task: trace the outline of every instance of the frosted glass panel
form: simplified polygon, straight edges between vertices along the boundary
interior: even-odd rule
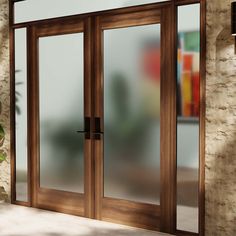
[[[91,0],[49,0],[26,0],[21,2],[15,3],[15,23],[44,19],[52,18],[56,17],[74,15],[78,14],[98,11],[110,9],[120,8],[124,7],[137,5],[158,2],[163,2],[168,0]]]
[[[159,204],[160,188],[160,24],[155,25],[150,25],[108,30],[104,31],[104,169],[104,196],[141,202]]]
[[[178,38],[179,42],[178,53],[178,69],[177,86],[178,90],[177,97],[178,104],[177,141],[177,229],[192,232],[198,232],[198,182],[199,160],[199,125],[200,87],[200,74],[199,72],[200,68],[199,64],[200,58],[200,4],[195,4],[191,5],[178,7]]]
[[[83,58],[84,54],[83,49],[83,33],[72,34],[57,36],[39,38],[39,74],[40,96],[40,186],[45,188],[84,193],[84,167],[83,151],[84,135],[76,132],[78,130],[83,130],[83,122],[84,118],[83,111],[84,107],[83,100]]]
[[[28,201],[27,192],[28,194],[27,183],[27,123],[27,64],[26,57],[27,53],[26,40],[26,28],[24,28],[15,30],[15,123],[16,131],[15,129],[16,139],[16,184],[16,200],[21,201]]]

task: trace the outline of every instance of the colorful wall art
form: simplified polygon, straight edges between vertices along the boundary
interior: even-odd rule
[[[178,106],[177,110],[178,112],[178,116],[183,117],[198,117],[199,115],[200,93],[199,95],[200,87],[200,75],[199,71],[200,71],[199,67],[200,55],[200,35],[199,31],[195,31],[191,32],[183,32],[179,33],[178,52],[178,62],[177,85],[177,102]]]

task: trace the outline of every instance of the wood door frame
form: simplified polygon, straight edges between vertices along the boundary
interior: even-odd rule
[[[114,13],[130,12],[141,7],[147,9],[154,9],[157,5],[164,6],[168,3],[172,3],[173,7],[173,15],[175,16],[177,11],[177,7],[181,5],[185,5],[197,3],[200,3],[201,9],[201,51],[200,56],[201,60],[200,65],[200,102],[201,100],[200,109],[200,155],[199,160],[200,164],[199,169],[199,234],[194,234],[186,232],[178,231],[175,232],[176,235],[199,235],[204,236],[205,232],[205,112],[206,80],[205,82],[206,72],[206,0],[171,0],[168,2],[156,3],[139,6],[126,7],[121,9],[108,10],[77,15],[71,16],[53,18],[53,19],[38,20],[29,22],[18,23],[14,23],[14,0],[9,0],[10,45],[10,101],[11,105],[10,112],[11,113],[10,118],[11,127],[10,136],[10,147],[11,169],[11,203],[26,206],[32,206],[31,181],[31,173],[30,168],[33,164],[30,155],[28,155],[28,202],[23,202],[16,199],[16,166],[15,143],[15,57],[14,53],[15,49],[14,41],[15,29],[27,28],[27,48],[29,48],[31,41],[29,34],[29,32],[32,28],[32,26],[50,23],[62,23],[71,20],[79,20],[90,16],[92,23],[92,29],[94,29],[94,17],[102,14],[107,15]],[[29,84],[30,81],[30,68],[28,68],[28,73],[27,78]],[[30,54],[28,49],[27,57],[27,61],[30,62]],[[173,24],[176,25],[177,18],[175,17]],[[92,72],[92,76],[94,79],[94,72]],[[28,129],[30,129],[30,125],[28,122]],[[92,61],[94,60],[94,56],[92,56]],[[28,118],[30,113],[28,109]],[[91,160],[92,164],[95,160]],[[29,88],[28,93],[29,95]]]
[[[98,16],[96,19],[96,37],[95,69],[96,73],[95,90],[95,117],[101,118],[101,128],[104,132],[103,122],[104,124],[103,105],[104,101],[103,94],[103,40],[102,35],[104,30],[135,26],[154,24],[161,24],[161,118],[161,142],[160,146],[161,166],[160,187],[161,191],[160,200],[160,206],[152,204],[137,203],[130,201],[111,198],[103,197],[103,164],[103,142],[100,140],[94,140],[96,186],[95,197],[95,218],[102,220],[106,220],[154,230],[160,230],[164,232],[171,233],[175,232],[175,213],[176,205],[175,206],[176,177],[176,104],[175,87],[176,83],[174,74],[176,69],[176,63],[174,50],[175,46],[175,33],[171,30],[173,26],[170,24],[172,17],[172,4],[166,4],[151,10],[142,9],[136,12]],[[147,222],[143,223],[139,222],[136,214],[139,214],[140,218],[145,218]],[[136,218],[136,222],[128,222],[127,218]]]
[[[39,74],[38,52],[39,54],[38,39],[42,37],[64,35],[76,33],[84,33],[84,113],[84,117],[91,117],[91,69],[92,71],[91,62],[91,32],[90,17],[87,20],[63,22],[63,24],[45,24],[30,26],[28,32],[28,39],[30,40],[29,47],[29,58],[31,61],[31,67],[29,67],[29,76],[32,80],[28,81],[30,102],[29,107],[29,126],[30,144],[29,142],[31,161],[31,203],[33,207],[63,212],[88,217],[92,217],[93,213],[91,207],[93,199],[93,193],[91,187],[92,172],[91,149],[91,143],[90,139],[85,139],[84,150],[84,172],[85,190],[84,194],[70,192],[43,188],[39,187],[40,177],[39,161],[40,159],[39,149],[40,145],[39,140]],[[64,200],[70,198],[69,204]]]

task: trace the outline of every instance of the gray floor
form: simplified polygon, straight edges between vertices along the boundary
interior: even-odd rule
[[[0,236],[169,236],[165,234],[139,229],[133,228],[115,224],[104,222],[63,214],[36,209],[12,205],[6,204],[0,204]]]

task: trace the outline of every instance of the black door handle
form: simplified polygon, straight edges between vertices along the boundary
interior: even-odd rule
[[[101,135],[102,135],[105,133],[101,131],[101,126],[100,119],[99,117],[95,117],[95,120],[94,131],[92,131],[92,136],[93,134],[94,139],[98,139],[99,141],[101,139]],[[85,117],[84,121],[84,125],[85,129],[83,130],[77,130],[76,132],[81,134],[85,134],[85,138],[88,139],[90,139],[90,117]]]
[[[76,131],[77,133],[84,134],[85,135],[85,139],[90,139],[90,132],[85,131],[81,131],[80,130]]]
[[[96,129],[92,132],[94,136],[94,139],[100,140],[101,139],[101,135],[105,134],[101,131],[101,126],[100,117],[95,117],[95,125],[94,129]]]
[[[90,139],[90,117],[85,117],[84,120],[84,124],[85,130],[78,130],[75,132],[85,134],[85,138],[88,139]]]

